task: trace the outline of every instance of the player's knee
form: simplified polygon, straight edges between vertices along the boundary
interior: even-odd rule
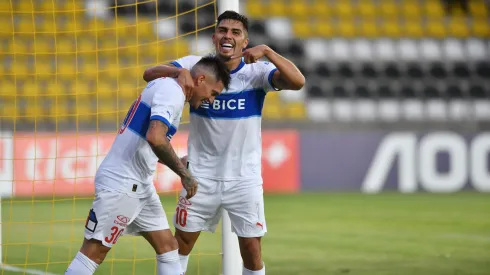
[[[177,229],[175,235],[176,240],[177,238],[179,249],[179,254],[183,255],[187,255],[191,252],[200,232],[185,232]]]
[[[250,270],[260,270],[263,263],[261,257],[261,247],[260,238],[239,238],[240,248],[241,253],[244,264],[245,267]]]
[[[94,262],[99,265],[103,262],[107,254],[110,250],[110,248],[103,245],[100,241],[94,240],[84,240],[84,242],[80,250],[81,254],[82,253],[88,258]]]

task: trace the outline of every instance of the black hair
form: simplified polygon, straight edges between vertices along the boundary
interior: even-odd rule
[[[195,68],[202,68],[210,73],[218,82],[220,81],[224,84],[224,88],[228,90],[231,80],[230,71],[223,61],[215,55],[208,55],[208,56],[201,58],[194,66],[191,70],[191,72],[194,76]]]
[[[219,15],[219,16],[217,20],[217,25],[219,25],[222,20],[228,20],[226,19],[240,21],[243,25],[246,31],[248,32],[248,19],[247,17],[236,12],[234,11],[228,10]]]

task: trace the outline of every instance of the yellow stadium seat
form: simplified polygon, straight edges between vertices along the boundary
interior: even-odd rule
[[[266,7],[264,4],[261,12],[266,14],[266,12],[263,11],[267,11],[267,15],[268,17],[271,16],[287,16],[290,12],[287,5],[284,1],[285,0],[273,0],[275,1],[270,1],[268,5]]]
[[[313,26],[313,34],[320,37],[332,37],[335,33],[335,29],[333,24],[332,21],[328,20],[318,20]]]
[[[334,9],[335,14],[339,17],[352,17],[354,14],[354,10],[352,5],[349,0],[344,0],[342,1],[337,1],[335,6]]]
[[[362,17],[367,18],[373,18],[378,14],[377,11],[376,7],[372,1],[368,0],[369,1],[362,1],[357,4],[358,8],[358,12]]]
[[[34,7],[32,1],[15,1],[17,2],[13,2],[14,6],[14,12],[25,13],[30,13],[34,12]],[[8,3],[10,1],[7,1],[3,0]]]
[[[451,18],[448,25],[448,35],[452,37],[463,38],[468,37],[469,35],[469,31],[467,23],[465,21],[458,18]]]
[[[84,36],[86,37],[80,36],[77,40],[76,51],[79,53],[91,53],[95,54],[96,51],[98,47],[97,48],[96,40],[90,37]]]
[[[97,94],[97,98],[100,100],[108,100],[112,98],[115,98],[117,94],[116,86],[109,82],[106,82],[105,81],[97,83],[96,88]]]
[[[79,74],[84,77],[92,77],[96,75],[97,73],[97,65],[95,59],[96,58],[91,58],[85,57],[82,62],[79,63],[77,69]],[[96,55],[92,56],[95,57],[95,56]]]
[[[28,33],[33,33],[37,30],[35,30],[35,25],[33,20],[33,16],[30,14],[23,14],[21,15],[17,15],[16,18],[18,20],[15,26],[14,27],[15,32]]]
[[[65,3],[59,7],[58,10],[71,11],[80,11],[84,9],[84,5],[83,1],[79,0],[71,0],[67,1],[62,1]]]
[[[402,27],[403,31],[403,35],[413,38],[419,38],[424,36],[424,29],[421,22],[417,20],[406,20]]]
[[[36,32],[45,32],[52,33],[56,32],[56,25],[55,21],[52,16],[46,16],[42,22],[43,23],[37,24],[36,22]]]
[[[38,82],[33,78],[30,78],[25,81],[23,85],[23,93],[24,95],[33,96],[39,95],[41,90],[38,86]]]
[[[389,1],[383,1],[377,4],[379,5],[378,10],[379,14],[385,18],[387,17],[390,18],[394,18],[398,16],[401,8],[397,6],[399,5],[392,0]]]
[[[55,80],[53,80],[48,83],[46,91],[47,95],[56,96],[54,95],[59,95],[63,94],[63,86],[59,81]]]
[[[435,0],[431,0],[429,1],[425,1],[425,5],[424,7],[425,13],[427,18],[435,19],[444,17],[445,15],[445,11],[442,5],[441,6],[441,1]]]
[[[138,53],[140,57],[145,58],[157,58],[155,57],[160,56],[163,55],[159,52],[158,45],[156,42],[151,42],[153,43],[146,43],[138,45]]]
[[[119,97],[120,97],[124,99],[135,99],[139,93],[139,89],[137,89],[136,84],[128,81],[121,81],[119,85],[119,89],[118,93]]]
[[[157,34],[155,30],[155,22],[154,20],[148,21],[150,20],[139,20],[137,24],[137,37],[140,42],[144,40],[156,40],[157,38]]]
[[[41,5],[42,3],[41,10],[41,11],[46,12],[52,12],[56,10],[57,11],[58,9],[55,3],[55,1],[40,1]]]
[[[69,113],[70,109],[68,103],[70,102],[65,98],[67,97],[58,96],[56,97],[52,97],[48,110],[48,116],[51,121],[54,121],[58,123],[62,123],[66,122],[69,118]]]
[[[74,53],[75,51],[75,40],[71,39],[70,37],[64,36],[57,36],[56,41],[54,46],[55,46],[56,53]]]
[[[10,14],[0,14],[0,26],[2,26],[2,28],[0,28],[0,35],[6,35],[10,36],[14,29],[13,27],[12,20]],[[3,10],[1,4],[0,5],[0,10],[4,11]],[[0,2],[4,2],[5,1],[0,1]]]
[[[345,37],[347,38],[356,36],[356,27],[353,20],[345,19],[347,20],[339,21],[336,27],[337,31],[336,29],[337,34],[343,37]]]
[[[381,25],[381,32],[383,36],[388,37],[396,38],[400,36],[401,33],[400,28],[400,22],[397,20],[384,20],[384,21]]]
[[[35,121],[37,117],[38,117],[42,116],[43,112],[43,110],[42,105],[43,101],[36,97],[28,97],[25,102],[25,106],[24,113],[26,117],[27,120]]]
[[[77,60],[75,55],[69,54],[58,54],[58,58],[56,68],[57,73],[61,76],[67,78],[73,78],[77,71],[76,68],[77,64]]]
[[[84,94],[95,94],[95,90],[94,92],[91,88],[91,85],[86,81],[83,79],[78,79],[78,81],[73,81],[72,84],[72,89],[74,89],[75,94],[79,95]]]
[[[259,0],[249,0],[247,1],[246,2],[246,7],[247,15],[251,17],[252,18],[265,18],[264,7],[263,1]]]
[[[2,79],[2,81],[0,83],[0,94],[7,95],[13,95],[17,94],[17,91],[15,83],[13,81],[9,81]]]
[[[363,18],[365,19],[360,23],[359,29],[360,28],[359,34],[364,37],[369,38],[376,38],[380,36],[380,31],[375,20],[367,18]]]
[[[479,0],[481,1],[469,1],[470,9],[470,10],[472,17],[480,19],[488,19],[489,13],[488,14],[488,9],[483,1]]]
[[[30,52],[30,48],[28,43],[25,41],[21,39],[13,39],[9,41],[9,45],[10,53],[24,54]]]
[[[305,1],[299,0],[295,0],[291,2],[288,8],[290,11],[290,15],[294,16],[292,17],[295,18],[304,18],[309,16],[308,11],[308,4],[305,3]]]
[[[108,100],[98,101],[97,109],[97,113],[98,119],[100,122],[107,123],[114,123],[114,125],[118,125],[117,114],[116,102],[113,98]]]
[[[75,112],[77,115],[78,121],[83,123],[92,122],[92,124],[95,117],[94,112],[91,106],[92,104],[91,99],[89,96],[85,95],[81,95],[76,97],[75,106]]]
[[[52,52],[50,48],[51,48],[51,46],[48,40],[41,38],[36,37],[36,39],[33,45],[35,54],[36,53],[45,53]]]
[[[182,56],[188,55],[190,53],[189,46],[186,41],[185,41],[181,39],[174,39],[176,40],[171,40],[158,43],[159,50],[160,54],[159,56],[163,57],[166,60],[174,60]]]
[[[308,9],[308,14],[315,17],[322,18],[327,18],[329,15],[331,11],[327,2],[323,0],[314,0],[314,1],[309,4],[311,5],[308,5],[309,11]],[[304,1],[303,4],[304,2],[306,6],[306,4]]]
[[[34,70],[36,75],[43,75],[45,76],[54,74],[54,69],[49,58],[37,58],[35,61],[34,66]]]
[[[20,57],[18,57],[11,63],[10,72],[17,75],[25,75],[28,73],[29,67],[29,60],[26,58]]]
[[[12,11],[12,5],[11,7],[12,1],[0,1],[0,10],[4,12],[5,13],[10,15]],[[2,26],[3,28],[3,25]]]
[[[265,120],[279,120],[284,118],[282,112],[282,107],[280,103],[273,104],[272,102],[270,103],[265,104],[262,113],[262,115]]]
[[[403,13],[405,18],[413,19],[417,19],[421,17],[422,15],[421,4],[411,0],[410,1],[406,1],[403,3],[403,7],[401,9],[402,13]]]
[[[445,26],[444,26],[442,21],[436,20],[430,20],[425,27],[425,31],[426,35],[436,38],[443,38],[447,36],[447,31]]]
[[[306,118],[305,106],[303,102],[293,102],[286,105],[287,116],[289,119],[296,120],[305,120]]]
[[[18,107],[19,103],[18,101],[18,97],[14,96],[0,96],[0,117],[11,121],[15,119],[18,115],[19,109]]]
[[[302,20],[294,20],[292,23],[293,31],[296,37],[299,38],[306,38],[310,36],[312,32],[312,30],[310,24],[309,25],[308,21]]]
[[[488,22],[488,20],[483,19],[478,19],[473,22],[472,27],[471,34],[477,37],[481,37],[486,38],[490,37],[490,26]]]

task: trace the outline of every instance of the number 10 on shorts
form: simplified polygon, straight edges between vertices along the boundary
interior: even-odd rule
[[[187,210],[184,208],[177,207],[176,210],[176,216],[175,214],[176,224],[177,224],[183,227],[187,226],[186,225],[187,215]]]

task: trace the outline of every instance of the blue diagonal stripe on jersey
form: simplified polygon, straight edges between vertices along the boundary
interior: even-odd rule
[[[219,95],[211,105],[210,103],[208,108],[202,106],[197,109],[190,107],[190,113],[196,115],[213,119],[239,119],[251,117],[261,116],[262,112],[262,109],[266,93],[263,89],[253,89],[249,90],[245,90],[237,93],[227,93]]]
[[[128,126],[130,130],[141,137],[141,138],[146,139],[146,134],[149,126],[151,111],[151,107],[144,102],[140,102],[140,103],[131,121]],[[177,130],[174,125],[170,125],[167,134],[167,138],[171,139]]]

